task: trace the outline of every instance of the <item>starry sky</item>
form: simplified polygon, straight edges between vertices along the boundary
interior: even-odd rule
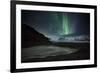
[[[26,24],[30,26],[39,32],[44,34],[45,35],[62,35],[77,34],[90,34],[90,14],[88,13],[83,13],[67,12],[62,12],[46,11],[41,11],[25,10],[21,10],[21,20],[22,18],[21,22],[22,24]]]

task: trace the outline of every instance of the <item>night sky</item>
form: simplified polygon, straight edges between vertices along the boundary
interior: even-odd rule
[[[39,32],[45,35],[61,35],[76,34],[90,34],[90,14],[88,13],[76,13],[68,12],[70,13],[66,12],[55,12],[51,11],[53,12],[49,11],[38,11],[26,10],[22,10],[21,13],[22,20],[22,24],[26,24],[30,26]]]

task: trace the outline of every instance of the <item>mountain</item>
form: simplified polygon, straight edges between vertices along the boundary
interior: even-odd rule
[[[32,46],[36,45],[40,45],[49,43],[49,39],[46,37],[41,33],[40,33],[33,28],[29,26],[26,24],[22,24],[21,29],[21,40],[22,48],[32,47]]]

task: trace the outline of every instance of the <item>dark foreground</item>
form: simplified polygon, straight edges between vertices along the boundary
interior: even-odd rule
[[[22,58],[21,59],[23,60],[20,60],[24,63],[25,62],[38,62],[53,61],[57,61],[72,60],[83,60],[90,59],[90,48],[89,43],[52,43],[54,44],[43,45],[39,45],[28,48],[26,48],[22,49],[21,55],[22,53]]]

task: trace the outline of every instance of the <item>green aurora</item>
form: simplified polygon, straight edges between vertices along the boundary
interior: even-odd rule
[[[51,28],[51,31],[55,32],[57,34],[63,35],[67,35],[72,33],[70,21],[70,16],[66,13],[53,13],[55,14],[50,14],[51,17],[53,22],[55,22],[49,26],[55,26]],[[57,24],[57,25],[56,26],[56,24]]]
[[[69,25],[70,27],[69,22],[68,15],[65,15],[63,12],[62,17],[62,22],[63,34],[67,34],[65,35],[70,34],[70,29]]]

